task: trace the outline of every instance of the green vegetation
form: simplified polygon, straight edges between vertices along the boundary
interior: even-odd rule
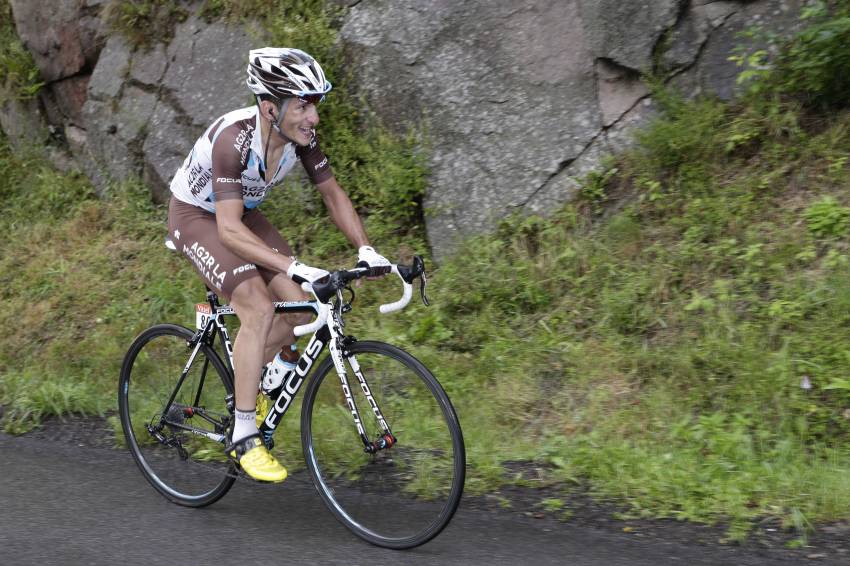
[[[111,30],[124,36],[131,45],[143,48],[149,48],[156,42],[167,42],[173,35],[174,27],[177,23],[185,20],[189,13],[178,0],[109,0],[101,13],[101,18]]]
[[[506,220],[495,233],[473,239],[432,274],[432,308],[418,306],[385,318],[373,314],[384,293],[398,292],[391,280],[361,287],[349,328],[357,337],[382,338],[407,348],[435,371],[456,404],[467,441],[470,493],[484,493],[504,484],[564,486],[564,495],[541,500],[541,509],[568,517],[569,489],[580,488],[627,505],[630,515],[730,523],[729,538],[743,538],[757,517],[778,517],[803,536],[813,523],[850,517],[850,261],[847,254],[850,225],[850,110],[835,94],[847,75],[825,71],[850,56],[849,21],[842,8],[810,13],[811,28],[788,44],[773,66],[747,76],[748,92],[734,105],[706,99],[687,102],[661,89],[655,94],[664,114],[639,136],[637,148],[585,179],[581,199],[549,218],[517,217]],[[135,183],[116,188],[100,201],[80,176],[59,176],[34,155],[12,155],[5,145],[0,146],[0,195],[6,211],[0,223],[8,244],[0,250],[0,326],[16,330],[0,342],[0,395],[6,430],[22,432],[50,413],[113,413],[118,369],[126,345],[145,325],[164,320],[191,325],[191,306],[202,294],[188,263],[162,250],[165,211],[150,204],[144,187]],[[414,134],[400,140],[357,112],[345,89],[337,88],[321,110],[320,133],[342,184],[350,191],[379,250],[396,259],[424,249],[420,199],[425,184],[424,160]],[[350,265],[354,256],[336,230],[328,229],[321,203],[313,194],[300,194],[297,208],[273,196],[265,209],[309,262],[329,267]],[[267,11],[274,42],[302,46],[322,60],[338,87],[347,80],[334,47],[333,17],[311,7]],[[297,419],[290,413],[279,441],[289,463],[297,460]],[[544,479],[507,474],[507,461],[533,461]],[[244,17],[232,1],[209,2],[211,17]]]
[[[190,271],[167,254],[161,253],[163,212],[148,204],[147,189],[138,185],[123,187],[104,201],[97,200],[88,182],[81,176],[63,176],[48,167],[39,153],[12,155],[4,140],[0,150],[0,171],[6,180],[0,188],[0,196],[6,204],[0,228],[8,243],[0,253],[0,298],[4,306],[0,319],[8,330],[0,346],[0,404],[5,406],[4,427],[12,432],[26,430],[47,415],[70,412],[103,413],[113,408],[117,374],[126,343],[149,321],[166,317],[187,322],[184,305],[191,301]],[[187,285],[172,285],[172,278],[182,278]]]
[[[810,106],[817,106],[822,110],[846,106],[846,94],[850,88],[850,79],[845,71],[850,63],[850,54],[846,47],[850,37],[850,3],[846,0],[818,0],[803,8],[801,18],[811,24],[782,47],[781,52],[774,62],[767,64],[768,53],[765,49],[735,57],[740,65],[747,67],[739,78],[743,82],[756,79],[752,87],[754,91],[775,94],[792,95]],[[756,29],[749,33],[775,44],[776,38]]]
[[[39,72],[30,54],[23,46],[17,36],[12,15],[11,6],[7,0],[0,0],[0,104],[10,99],[24,100],[33,98],[43,83],[39,81]]]

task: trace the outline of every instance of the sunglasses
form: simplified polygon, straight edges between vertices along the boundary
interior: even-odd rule
[[[317,105],[322,102],[325,98],[325,94],[302,94],[298,96],[299,100],[306,102],[310,104]]]

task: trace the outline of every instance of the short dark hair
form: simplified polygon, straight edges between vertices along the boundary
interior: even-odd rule
[[[274,104],[279,107],[283,101],[279,98],[269,94],[264,93],[256,95],[258,105],[260,101],[266,101],[274,103]]]

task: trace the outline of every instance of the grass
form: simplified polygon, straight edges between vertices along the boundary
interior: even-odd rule
[[[103,7],[100,17],[111,32],[122,34],[131,45],[144,49],[148,49],[156,42],[166,43],[172,38],[176,24],[185,20],[190,12],[176,0],[109,0]]]
[[[655,93],[665,113],[639,136],[636,148],[587,178],[581,198],[548,218],[510,217],[493,233],[470,240],[430,275],[432,307],[413,306],[395,316],[375,317],[375,306],[398,291],[390,280],[361,287],[348,329],[358,337],[386,340],[412,351],[443,383],[458,410],[468,449],[468,493],[486,493],[506,483],[528,484],[506,472],[506,461],[531,461],[544,471],[546,485],[585,486],[595,495],[625,504],[632,516],[728,523],[731,541],[745,537],[756,519],[775,516],[804,538],[814,524],[850,518],[850,379],[850,261],[847,256],[850,225],[850,113],[833,100],[812,95],[798,74],[783,74],[783,65],[804,66],[805,58],[778,58],[776,73],[759,77],[754,93],[731,105],[710,99],[684,101],[665,91]],[[115,188],[101,201],[81,176],[56,174],[35,154],[14,154],[0,145],[0,194],[7,212],[0,221],[8,245],[0,249],[0,325],[16,329],[0,342],[0,402],[5,406],[4,428],[20,433],[51,413],[112,413],[118,367],[126,346],[143,327],[162,320],[191,325],[191,306],[202,292],[188,265],[161,248],[166,211],[151,204],[145,187],[135,182]],[[424,146],[414,133],[402,140],[357,113],[341,87],[324,107],[321,136],[343,185],[350,191],[377,248],[394,259],[425,247],[420,202],[425,185]],[[328,230],[318,197],[290,185],[297,207],[274,195],[264,208],[308,262],[332,268],[350,265],[354,255],[337,231]],[[298,25],[277,26],[273,40],[306,46],[345,85],[330,14],[282,3],[286,10],[268,17],[267,26],[285,17]],[[284,423],[281,450],[288,464],[298,464],[296,405]],[[243,18],[233,3],[220,0],[213,16]],[[554,513],[568,507],[569,494],[541,504]]]
[[[9,100],[26,100],[34,97],[43,84],[39,79],[39,72],[30,53],[26,50],[17,36],[14,25],[10,3],[6,0],[0,0],[0,104],[4,103]]]
[[[189,276],[189,271],[172,257],[158,252],[162,245],[160,223],[164,221],[164,211],[147,203],[146,187],[127,185],[100,202],[89,184],[80,175],[64,176],[50,169],[38,153],[12,156],[8,147],[3,145],[0,170],[8,181],[0,190],[9,208],[0,223],[0,229],[14,242],[0,253],[0,293],[4,306],[0,321],[15,331],[6,335],[0,346],[0,370],[3,376],[0,401],[5,407],[5,429],[26,430],[45,416],[73,412],[98,413],[111,406],[120,361],[129,340],[150,322],[185,311],[177,320],[185,323],[191,321],[185,308],[193,299],[190,288],[170,285],[170,276]]]

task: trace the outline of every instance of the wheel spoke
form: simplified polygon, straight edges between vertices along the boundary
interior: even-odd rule
[[[429,540],[442,529],[454,513],[461,494],[465,470],[465,458],[461,432],[450,403],[434,377],[406,353],[384,344],[361,342],[351,347],[379,411],[374,411],[356,380],[352,378],[352,393],[357,393],[363,427],[371,441],[378,443],[386,433],[384,424],[392,430],[395,442],[370,454],[365,450],[341,393],[339,379],[327,363],[320,369],[305,395],[305,410],[302,416],[302,432],[308,467],[325,501],[337,517],[358,535],[372,543],[395,548],[411,547]],[[386,420],[382,426],[378,413]]]

